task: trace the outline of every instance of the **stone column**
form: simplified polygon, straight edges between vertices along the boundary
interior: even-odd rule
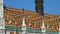
[[[21,34],[23,33],[19,31],[18,33]]]
[[[7,29],[6,34],[10,34],[10,30],[9,32]]]
[[[14,31],[14,34],[16,34],[16,31]]]
[[[59,26],[59,34],[60,34],[60,24]]]

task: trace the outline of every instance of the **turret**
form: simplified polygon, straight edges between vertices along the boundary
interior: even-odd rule
[[[43,0],[35,0],[36,7],[35,8],[37,13],[41,16],[45,15],[44,14],[44,12],[43,9],[44,11],[43,7],[44,9],[43,4]]]

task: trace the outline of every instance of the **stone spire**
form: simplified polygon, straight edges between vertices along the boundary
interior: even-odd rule
[[[26,34],[26,28],[25,19],[24,12],[24,8],[23,11],[23,15],[22,26],[22,34]]]
[[[41,16],[45,15],[44,14],[44,13],[43,9],[44,11],[43,7],[44,9],[43,4],[43,0],[35,0],[36,7],[34,8],[36,8],[36,12]]]
[[[46,27],[45,29],[44,21],[42,21],[42,25],[41,29],[44,34],[46,33]]]
[[[25,18],[23,18],[22,29],[22,34],[26,34],[26,29]]]
[[[24,17],[23,20],[22,26],[25,26],[26,28],[25,19]]]

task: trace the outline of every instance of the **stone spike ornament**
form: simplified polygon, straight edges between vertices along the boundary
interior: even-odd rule
[[[25,18],[23,18],[22,29],[22,34],[26,34],[26,29]]]
[[[25,18],[23,18],[23,21],[22,26],[26,26],[25,22]]]
[[[23,9],[23,19],[22,23],[23,21],[22,26],[22,34],[26,34],[26,28],[25,19],[24,8]]]
[[[0,0],[0,34],[5,34],[5,23],[4,12],[3,4],[3,0]]]
[[[46,33],[46,29],[44,23],[44,21],[42,21],[42,25],[41,29],[43,33],[44,34]]]

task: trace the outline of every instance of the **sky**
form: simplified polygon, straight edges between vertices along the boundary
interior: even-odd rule
[[[35,2],[34,4],[35,0],[4,0],[4,5],[9,7],[22,9],[25,8],[23,9],[28,10],[35,11]],[[59,15],[60,15],[60,0],[44,0],[44,13],[48,14]]]

